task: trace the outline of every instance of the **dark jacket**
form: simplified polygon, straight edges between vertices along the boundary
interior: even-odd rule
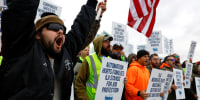
[[[52,100],[54,93],[54,75],[47,55],[35,38],[35,30],[34,21],[36,13],[37,8],[40,0],[7,0],[8,9],[2,13],[2,40],[3,46],[2,53],[4,58],[2,64],[0,71],[0,100]],[[61,87],[61,100],[69,100],[71,93],[71,86],[73,79],[73,63],[78,52],[82,49],[88,37],[88,35],[96,14],[95,8],[97,3],[96,0],[93,0],[91,4],[91,2],[82,7],[69,32],[65,37],[65,43],[60,55],[54,59],[54,68],[55,76],[58,80]]]
[[[160,67],[161,70],[166,70],[172,72],[173,72],[173,67],[171,67],[167,64],[166,63],[162,63],[162,65]],[[171,93],[169,93],[167,100],[176,100],[176,95],[175,90],[172,89]],[[172,83],[173,85],[174,83],[174,79]]]

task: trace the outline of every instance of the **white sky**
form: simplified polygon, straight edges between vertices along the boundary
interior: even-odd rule
[[[199,41],[200,33],[199,35],[200,29],[200,0],[160,0],[157,9],[156,22],[154,27],[154,31],[161,31],[162,35],[170,39],[174,39],[174,49],[175,53],[178,53],[181,57],[181,61],[185,60],[186,59],[188,54],[191,41],[197,41],[197,46],[195,50],[193,61],[197,61],[200,60],[200,52],[198,52],[200,49],[200,39]],[[101,22],[101,26],[98,32],[98,34],[104,31],[104,30],[109,33],[111,34],[112,22],[113,21],[123,24],[127,24],[127,19],[130,0],[107,0],[107,10],[104,14]],[[78,13],[82,5],[86,3],[88,1],[86,0],[50,0],[52,1],[59,6],[62,6],[62,11],[61,18],[64,20],[68,30],[69,30],[72,24],[74,19]],[[127,26],[129,38],[129,43],[134,45],[135,49],[137,45],[146,43],[146,37],[133,29]],[[136,54],[136,48],[135,51],[134,51]]]

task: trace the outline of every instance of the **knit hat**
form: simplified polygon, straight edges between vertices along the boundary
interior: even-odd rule
[[[137,53],[137,59],[141,58],[142,56],[149,55],[149,52],[145,50],[139,50]]]
[[[37,20],[37,21],[35,25],[36,29],[36,32],[38,32],[38,30],[42,28],[44,26],[49,23],[57,23],[64,26],[66,28],[63,21],[57,16],[55,15],[49,15],[47,16],[40,18],[42,19]]]

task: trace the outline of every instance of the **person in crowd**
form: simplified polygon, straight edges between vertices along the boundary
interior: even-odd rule
[[[160,65],[160,60],[158,54],[151,54],[149,58],[150,62],[150,64],[145,67],[149,70],[151,76],[152,68],[154,68],[159,69]],[[164,96],[164,92],[160,92],[160,96],[163,97]]]
[[[75,20],[72,26],[70,31],[66,35],[66,28],[63,21],[59,17],[54,14],[48,14],[44,16],[40,19],[34,25],[34,21],[37,10],[39,4],[39,0],[7,0],[8,9],[2,12],[2,18],[1,22],[2,28],[2,50],[3,59],[0,71],[0,99],[3,100],[69,100],[71,93],[71,86],[73,79],[74,75],[73,70],[73,63],[79,51],[86,47],[93,39],[92,36],[97,34],[91,31],[91,27],[96,26],[94,23],[100,23],[97,19],[95,21],[97,0],[88,0],[86,4],[82,6],[81,10]],[[102,8],[102,14],[106,5],[106,1],[100,3]]]
[[[123,57],[124,54],[122,50],[123,50],[123,46],[120,44],[117,43],[113,45],[112,52],[110,55],[111,56],[117,56],[117,58],[118,58],[122,61],[126,61],[126,59],[124,55]],[[122,54],[123,54],[123,55],[122,56]]]
[[[175,67],[175,61],[174,56],[170,55],[171,56],[167,56],[165,57],[163,62],[161,66],[160,65],[160,69],[169,71],[173,72],[173,68]],[[176,100],[176,96],[175,91],[177,88],[178,87],[174,84],[174,80],[171,87],[171,91],[168,96],[167,100]]]
[[[197,88],[196,90],[196,84],[195,77],[198,77],[199,79],[200,75],[200,64],[194,64],[193,67],[193,71],[192,75],[193,81],[192,80],[190,91],[188,95],[189,95],[187,99],[186,97],[186,100],[198,100],[197,91],[196,93]]]
[[[128,70],[127,71],[126,77],[128,77],[128,81],[125,85],[125,96],[126,100],[134,100],[134,99],[138,100],[142,100],[147,98],[148,96],[148,92],[147,94],[145,90],[147,89],[147,88],[150,76],[150,74],[148,70],[145,66],[147,65],[149,58],[149,52],[148,52],[145,50],[141,50],[137,52],[137,61],[133,61],[129,66]]]
[[[146,65],[146,67],[149,71],[151,74],[152,68],[155,68],[160,69],[160,60],[158,54],[153,54],[149,57],[150,63],[147,67]]]
[[[76,76],[82,63],[83,62],[85,57],[88,56],[89,56],[89,46],[87,46],[82,50],[80,52],[80,57],[79,55],[78,60],[74,68],[74,72],[75,76]]]
[[[106,35],[102,35],[97,37],[93,40],[93,41],[95,53],[89,56],[87,56],[82,64],[75,80],[75,92],[79,100],[94,100],[95,98],[96,91],[99,77],[101,66],[103,56],[104,57],[108,57],[111,51],[110,48],[110,41],[111,41],[114,39],[110,36]],[[95,69],[97,70],[93,70],[93,68]]]
[[[174,56],[175,61],[175,65],[174,68],[179,69],[183,70],[182,69],[182,64],[180,62],[180,56],[177,54],[175,53],[171,56]]]
[[[0,56],[0,67],[3,59],[3,56]]]
[[[131,53],[130,55],[129,53],[128,60],[128,64],[131,64],[132,62],[137,60],[137,55],[133,53]]]

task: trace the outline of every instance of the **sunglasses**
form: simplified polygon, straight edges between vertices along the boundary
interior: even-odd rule
[[[176,61],[173,59],[168,59],[168,60],[172,61]]]
[[[61,29],[65,35],[66,29],[64,26],[57,23],[50,23],[45,27],[49,30],[52,30],[57,32],[58,31]]]

